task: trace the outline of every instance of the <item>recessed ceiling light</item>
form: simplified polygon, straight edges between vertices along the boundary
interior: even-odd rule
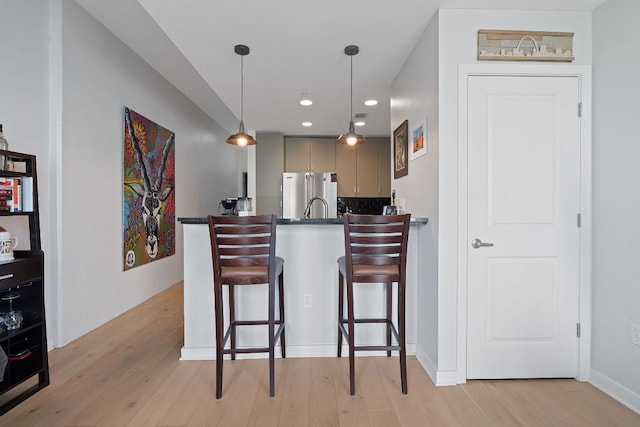
[[[299,104],[305,106],[309,106],[313,104],[313,101],[307,92],[303,92],[300,99]]]
[[[302,122],[302,126],[306,127],[310,127],[312,126],[312,122]]]
[[[355,124],[355,126],[364,126],[365,124],[365,122],[363,121],[357,121],[353,124]]]
[[[377,105],[378,101],[374,99],[370,99],[365,101],[365,105],[369,106],[373,106]]]

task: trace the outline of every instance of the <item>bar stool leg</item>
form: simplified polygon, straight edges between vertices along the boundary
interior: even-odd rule
[[[343,302],[344,300],[343,296],[344,290],[344,282],[343,277],[341,272],[338,272],[338,279],[338,338],[337,357],[341,358],[342,350],[342,345],[343,337],[342,330],[341,326],[343,322],[344,310],[344,306]]]
[[[236,329],[235,320],[236,322],[235,313],[235,289],[234,285],[228,285],[229,303],[229,314],[231,331],[230,340],[230,348],[235,351],[236,348]],[[231,352],[231,360],[235,360],[236,356],[235,352]]]
[[[270,392],[270,396],[273,397],[275,393],[274,386],[274,377],[275,371],[274,367],[275,339],[274,332],[275,316],[275,278],[270,278],[268,286],[269,299],[268,306],[268,328],[269,338],[268,342],[269,348],[269,370]]]
[[[349,354],[350,387],[350,394],[355,395],[355,343],[354,334],[355,325],[354,316],[354,308],[353,283],[347,279],[347,301],[348,323],[348,332]]]
[[[280,336],[281,354],[282,358],[286,358],[286,345],[285,334],[286,330],[285,323],[284,298],[284,269],[279,276],[279,318],[283,329]]]
[[[223,341],[224,333],[223,329],[224,325],[224,321],[222,305],[222,287],[219,283],[214,286],[215,323],[216,337],[216,399],[220,399],[222,394],[223,366]]]
[[[390,282],[385,284],[386,290],[386,322],[387,346],[391,347],[392,343],[392,330],[391,326],[392,318],[392,298],[393,300],[392,292],[393,284],[394,283]],[[391,355],[391,350],[387,350],[387,356],[390,357]]]
[[[405,285],[404,281],[398,282],[398,318],[400,345],[400,369],[402,393],[407,395],[407,377],[406,354],[406,332],[405,309],[406,305],[405,298]]]

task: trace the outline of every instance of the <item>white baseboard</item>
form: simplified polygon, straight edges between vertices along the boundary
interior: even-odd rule
[[[434,384],[437,384],[437,369],[435,365],[423,349],[419,346],[417,346],[416,353],[416,357],[418,361],[426,372]]]
[[[591,377],[589,382],[594,386],[640,415],[640,394],[620,384],[596,370],[592,369],[591,372]]]
[[[436,385],[439,386],[452,386],[458,384],[457,377],[457,370],[438,370],[437,374],[437,378]]]
[[[437,368],[431,359],[421,347],[417,346],[416,351],[416,357],[429,376],[436,386],[448,386],[457,384],[457,373],[455,370],[451,371],[439,370]]]
[[[335,345],[286,345],[287,357],[297,358],[308,357],[337,357],[337,350]],[[180,360],[215,360],[215,347],[190,348],[182,347]],[[268,358],[268,353],[256,353],[252,354],[238,354],[237,359],[247,359]],[[383,351],[361,352],[356,353],[356,357],[367,356],[381,356],[387,353]],[[416,349],[416,344],[407,344],[407,355],[415,355]],[[343,357],[347,357],[349,348],[345,345],[342,353]],[[279,346],[276,346],[275,357],[280,357],[280,351]]]
[[[215,360],[215,348],[208,347],[200,348],[189,348],[181,347],[181,356],[179,360]]]

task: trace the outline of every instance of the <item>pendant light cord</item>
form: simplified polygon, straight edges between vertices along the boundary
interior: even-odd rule
[[[351,88],[350,91],[350,120],[353,121],[353,56],[350,56],[350,67],[351,71],[350,78],[350,84]]]
[[[244,92],[243,87],[244,89],[243,76],[243,60],[244,56],[241,55],[241,122],[243,122],[243,106]]]

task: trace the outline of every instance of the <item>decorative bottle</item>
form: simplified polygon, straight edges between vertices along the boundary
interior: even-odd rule
[[[0,150],[8,150],[8,143],[6,139],[4,138],[3,133],[3,127],[1,123],[0,126]],[[0,155],[0,170],[7,170],[7,157],[4,155]]]

